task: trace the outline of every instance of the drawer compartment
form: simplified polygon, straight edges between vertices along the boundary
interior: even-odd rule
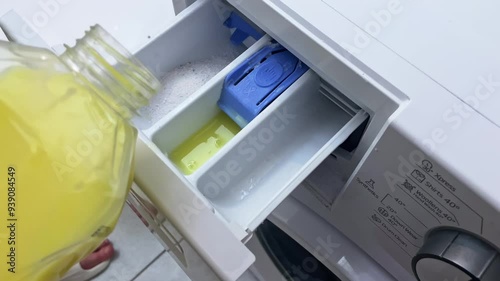
[[[142,63],[148,67],[163,84],[163,89],[151,100],[151,104],[147,107],[142,109],[141,113],[144,117],[139,127],[146,132],[166,115],[173,110],[240,55],[257,40],[250,37],[242,44],[236,45],[231,42],[231,37],[234,31],[224,25],[225,19],[231,12],[229,7],[215,1],[205,0],[199,0],[189,6],[176,16],[177,20],[162,34],[138,51],[135,55]]]
[[[224,144],[195,170],[186,172],[173,157],[178,147],[206,125],[213,118],[223,113],[217,105],[226,76],[248,58],[273,41],[267,34],[257,42],[235,47],[231,41],[232,30],[224,26],[220,15],[228,12],[218,8],[219,1],[199,0],[188,7],[178,15],[179,20],[161,35],[139,52],[136,56],[152,70],[159,79],[163,79],[166,89],[176,82],[185,83],[188,90],[181,100],[171,100],[172,89],[158,96],[146,110],[137,147],[135,182],[174,229],[215,273],[221,280],[236,280],[255,260],[244,244],[254,230],[320,163],[338,147],[368,118],[368,114],[350,101],[341,93],[326,83],[312,70],[307,71],[248,124],[233,136],[223,139]],[[202,66],[194,62],[207,62],[210,71],[201,80],[197,74],[191,79],[182,79],[186,65],[196,71]],[[181,249],[173,252],[188,270],[192,267]],[[181,79],[169,80],[177,71]],[[167,235],[160,235],[161,239],[174,240]],[[167,241],[166,245],[175,245],[175,241]]]
[[[226,219],[239,225],[249,231],[253,231],[287,195],[330,154],[350,136],[367,118],[367,114],[343,100],[343,96],[337,96],[336,92],[323,83],[313,71],[308,71],[237,135],[220,154],[211,161],[196,180],[195,186],[213,205],[216,210]]]
[[[202,129],[206,129],[207,123],[216,118],[227,115],[218,107],[217,102],[221,94],[225,77],[236,67],[257,51],[270,43],[271,39],[267,36],[265,36],[246,51],[199,89],[196,93],[191,96],[189,100],[180,105],[175,111],[158,122],[148,130],[152,140],[159,149],[185,174],[194,182],[197,176],[213,159],[209,159],[206,163],[198,163],[195,165],[200,166],[196,171],[186,171],[188,167],[179,165],[175,153],[181,145],[193,138],[194,135]],[[226,143],[235,134],[241,129],[227,116],[224,123],[231,123],[229,125],[232,132],[228,137],[221,136],[220,140],[222,148],[218,152],[213,158],[224,151],[225,147],[232,142]]]
[[[209,201],[214,210],[230,224],[237,225],[243,231],[253,231],[285,197],[289,195],[320,163],[338,147],[367,119],[368,115],[349,101],[338,91],[322,81],[313,71],[309,70],[293,84],[261,113],[230,140],[202,166],[192,174],[184,175],[192,189]],[[156,125],[151,135],[152,142],[162,154],[162,158],[169,166],[175,166],[170,155],[179,145],[205,125],[207,121],[222,113],[216,104],[221,92],[225,75],[243,59],[269,43],[266,37],[257,43],[199,90],[193,99],[180,106],[179,110],[169,116]],[[180,173],[183,170],[177,166]]]

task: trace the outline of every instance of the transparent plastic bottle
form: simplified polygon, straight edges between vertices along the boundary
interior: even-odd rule
[[[51,280],[58,281],[69,268],[94,250],[113,230],[121,212],[133,178],[133,160],[137,131],[129,122],[139,108],[147,104],[150,98],[158,91],[160,84],[154,76],[99,26],[93,26],[74,47],[69,48],[59,57],[47,50],[4,42],[0,42],[0,280]]]

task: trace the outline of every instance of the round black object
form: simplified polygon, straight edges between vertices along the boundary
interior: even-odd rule
[[[461,281],[496,281],[500,280],[500,253],[493,246],[474,235],[457,229],[442,228],[431,231],[427,236],[424,244],[412,261],[413,272],[419,281],[440,281],[444,280]]]

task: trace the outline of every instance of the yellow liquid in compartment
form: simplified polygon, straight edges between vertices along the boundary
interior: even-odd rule
[[[203,127],[171,152],[168,156],[178,167],[183,173],[187,175],[191,174],[199,168],[214,155],[242,129],[227,115],[223,112],[220,112]]]
[[[108,108],[101,99],[77,82],[72,74],[53,73],[17,67],[0,74],[0,269],[0,280],[58,281],[70,267],[94,250],[114,228],[121,211],[132,179],[131,166],[137,131],[116,113]],[[8,187],[14,192],[8,193]]]

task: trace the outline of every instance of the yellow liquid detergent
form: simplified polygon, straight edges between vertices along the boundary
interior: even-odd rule
[[[131,166],[137,130],[118,114],[110,109],[98,96],[76,80],[73,74],[28,69],[23,67],[14,67],[0,74],[0,280],[58,281],[68,269],[95,249],[113,229],[121,212],[132,179]]]
[[[199,168],[214,155],[242,129],[228,116],[224,112],[220,112],[203,127],[198,131],[173,150],[168,156],[178,167],[183,173],[188,175],[191,174]]]

